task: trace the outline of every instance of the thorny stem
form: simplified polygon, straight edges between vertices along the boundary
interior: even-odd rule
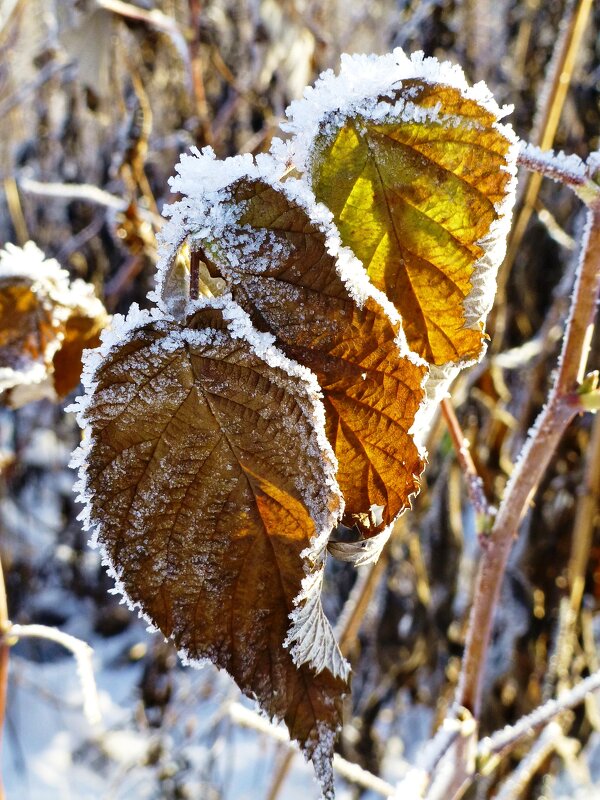
[[[551,458],[567,426],[581,407],[570,401],[583,378],[600,284],[600,201],[589,207],[582,257],[580,262],[556,377],[547,404],[539,415],[530,433],[515,467],[496,517],[487,548],[482,553],[477,576],[464,656],[456,701],[458,706],[468,708],[477,720],[481,706],[482,680],[495,612],[509,555],[521,521]]]

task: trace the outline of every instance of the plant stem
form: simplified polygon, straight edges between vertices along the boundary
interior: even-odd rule
[[[475,718],[479,717],[481,705],[482,681],[495,612],[509,555],[521,521],[566,428],[573,417],[582,408],[572,401],[579,381],[583,378],[600,284],[600,203],[596,203],[589,208],[583,248],[557,372],[547,404],[539,415],[524,446],[507,487],[490,535],[487,549],[483,551],[479,566],[460,680],[457,692],[457,703],[471,711]]]
[[[452,403],[448,398],[444,398],[441,403],[441,409],[451,438],[453,443],[457,459],[465,477],[467,492],[472,505],[476,513],[487,517],[494,513],[485,495],[482,479],[478,473],[469,449],[468,441],[464,435],[457,418]]]

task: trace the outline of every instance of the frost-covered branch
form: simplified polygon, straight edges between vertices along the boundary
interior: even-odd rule
[[[251,729],[268,736],[278,742],[287,746],[293,751],[297,751],[297,746],[290,740],[287,730],[282,727],[276,727],[265,718],[238,703],[232,703],[229,708],[229,715],[236,724]],[[369,772],[358,765],[348,761],[335,753],[333,760],[334,770],[346,780],[357,785],[374,792],[384,797],[395,797],[395,788],[390,784]],[[406,769],[409,770],[409,765],[405,764]]]
[[[600,195],[600,187],[592,179],[593,169],[575,154],[568,155],[561,151],[557,153],[552,150],[544,150],[529,143],[522,143],[522,147],[518,157],[518,163],[529,170],[571,187],[583,201],[588,204],[594,201]]]
[[[521,521],[566,428],[572,419],[584,407],[574,401],[578,386],[583,381],[600,285],[600,201],[589,209],[581,257],[556,376],[548,400],[531,430],[509,482],[491,533],[488,547],[483,553],[479,567],[457,699],[458,704],[467,708],[478,718],[481,701],[482,680],[495,612],[509,555]]]
[[[492,518],[496,511],[489,503],[486,497],[482,480],[476,469],[469,447],[468,441],[464,436],[450,399],[444,398],[441,404],[442,411],[453,443],[458,462],[464,474],[469,499],[478,517],[484,520],[484,529],[486,520]]]
[[[5,638],[11,646],[18,640],[24,638],[40,638],[55,642],[71,652],[75,658],[83,696],[83,710],[90,724],[95,724],[100,721],[101,715],[92,662],[93,650],[86,642],[49,626],[32,624],[26,625],[12,624],[5,634]]]
[[[93,185],[89,184],[46,183],[22,177],[19,181],[20,190],[27,194],[60,198],[70,201],[79,200],[104,207],[114,212],[126,212],[128,205],[127,201]],[[138,208],[141,218],[149,222],[157,228],[161,227],[164,221],[160,216],[143,208]]]
[[[515,770],[502,784],[499,791],[494,800],[514,800],[520,796],[532,779],[542,763],[556,749],[559,742],[565,738],[559,723],[553,721],[543,730],[539,738],[535,743],[528,754],[524,757]]]
[[[562,712],[573,708],[582,703],[589,694],[600,689],[600,669],[571,689],[563,693],[556,699],[551,699],[511,726],[507,726],[491,736],[482,739],[478,746],[478,754],[480,758],[499,753],[508,747],[513,745],[526,736],[550,722]]]

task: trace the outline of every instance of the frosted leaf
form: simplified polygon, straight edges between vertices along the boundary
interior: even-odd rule
[[[373,289],[360,262],[340,242],[329,211],[317,203],[305,184],[292,178],[279,183],[277,165],[267,155],[248,166],[248,174],[226,183],[231,166],[222,161],[223,180],[212,179],[219,191],[202,195],[202,212],[197,218],[192,212],[192,198],[183,198],[171,212],[192,250],[213,276],[222,276],[235,301],[246,310],[256,327],[273,335],[277,344],[288,356],[313,371],[323,392],[328,437],[339,460],[338,480],[346,501],[345,525],[358,527],[363,536],[373,536],[390,524],[410,502],[410,496],[418,490],[418,478],[425,460],[409,432],[425,397],[422,386],[427,370],[423,363],[408,351],[396,311],[382,294]],[[161,263],[160,299],[164,308],[170,308],[169,286],[176,261],[171,254],[172,261]],[[383,512],[375,522],[368,511],[377,505]],[[202,194],[194,183],[195,199]],[[211,171],[218,170],[217,163],[211,162]]]
[[[68,274],[53,259],[45,259],[44,255],[31,241],[22,248],[9,244],[0,254],[0,395],[5,403],[14,407],[45,397],[55,400],[66,395],[78,384],[81,371],[81,355],[84,347],[94,347],[98,342],[99,332],[108,322],[108,317],[101,302],[95,297],[93,287],[78,279],[70,284]]]
[[[228,671],[246,694],[256,698],[269,716],[284,719],[307,756],[319,761],[324,745],[330,763],[348,671],[320,606],[320,592],[326,540],[343,507],[335,479],[335,462],[324,435],[322,410],[313,376],[274,348],[271,337],[252,330],[246,314],[227,296],[202,301],[183,325],[157,312],[133,312],[130,319],[119,318],[85,375],[86,395],[76,406],[79,423],[85,427],[84,445],[73,461],[80,465],[78,491],[86,504],[83,519],[101,550],[119,591],[194,664],[207,659]],[[303,626],[287,634],[292,610],[296,619],[315,618],[316,634],[310,641]],[[325,766],[319,776],[328,783],[332,779]]]
[[[498,107],[484,84],[469,87],[460,67],[415,53],[409,58],[399,49],[386,56],[344,56],[339,76],[327,71],[290,109],[287,130],[294,134],[290,144],[273,146],[275,154],[305,174],[317,198],[331,210],[344,245],[349,246],[364,265],[373,283],[388,296],[399,312],[410,348],[435,366],[474,363],[485,351],[483,326],[494,298],[496,273],[504,255],[514,199],[517,141],[511,128],[498,122],[511,109]]]

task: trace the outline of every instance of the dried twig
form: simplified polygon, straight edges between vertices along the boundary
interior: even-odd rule
[[[168,35],[183,61],[185,65],[189,65],[187,46],[183,33],[175,20],[158,9],[147,10],[122,0],[94,0],[98,6],[118,16],[144,23]]]
[[[464,474],[467,492],[472,505],[476,513],[484,518],[489,519],[495,514],[495,509],[491,506],[486,498],[482,479],[478,473],[471,455],[468,441],[463,433],[450,400],[444,397],[441,407],[456,454],[458,462]]]
[[[11,624],[3,638],[11,645],[23,638],[39,638],[54,642],[60,645],[71,652],[75,658],[82,690],[84,712],[91,725],[99,722],[101,718],[99,702],[92,664],[93,650],[86,642],[49,626],[33,624],[29,625]]]
[[[561,35],[557,38],[555,47],[548,69],[546,83],[539,95],[540,103],[534,127],[530,139],[532,143],[545,151],[552,147],[571,80],[575,63],[587,25],[592,6],[592,0],[577,0],[577,3],[569,3],[561,26]],[[497,299],[504,301],[507,280],[535,207],[543,176],[537,172],[526,174],[520,185],[523,200],[512,230],[508,245],[507,253],[498,275]],[[501,347],[505,320],[504,312],[497,314],[494,344],[497,348]],[[504,308],[504,302],[499,302],[497,307]]]
[[[69,201],[79,200],[101,206],[115,212],[125,212],[129,205],[128,201],[90,184],[46,183],[26,178],[22,178],[18,181],[20,190],[27,194],[60,198]],[[157,214],[138,206],[138,212],[141,218],[151,223],[155,229],[159,229],[165,220]]]

